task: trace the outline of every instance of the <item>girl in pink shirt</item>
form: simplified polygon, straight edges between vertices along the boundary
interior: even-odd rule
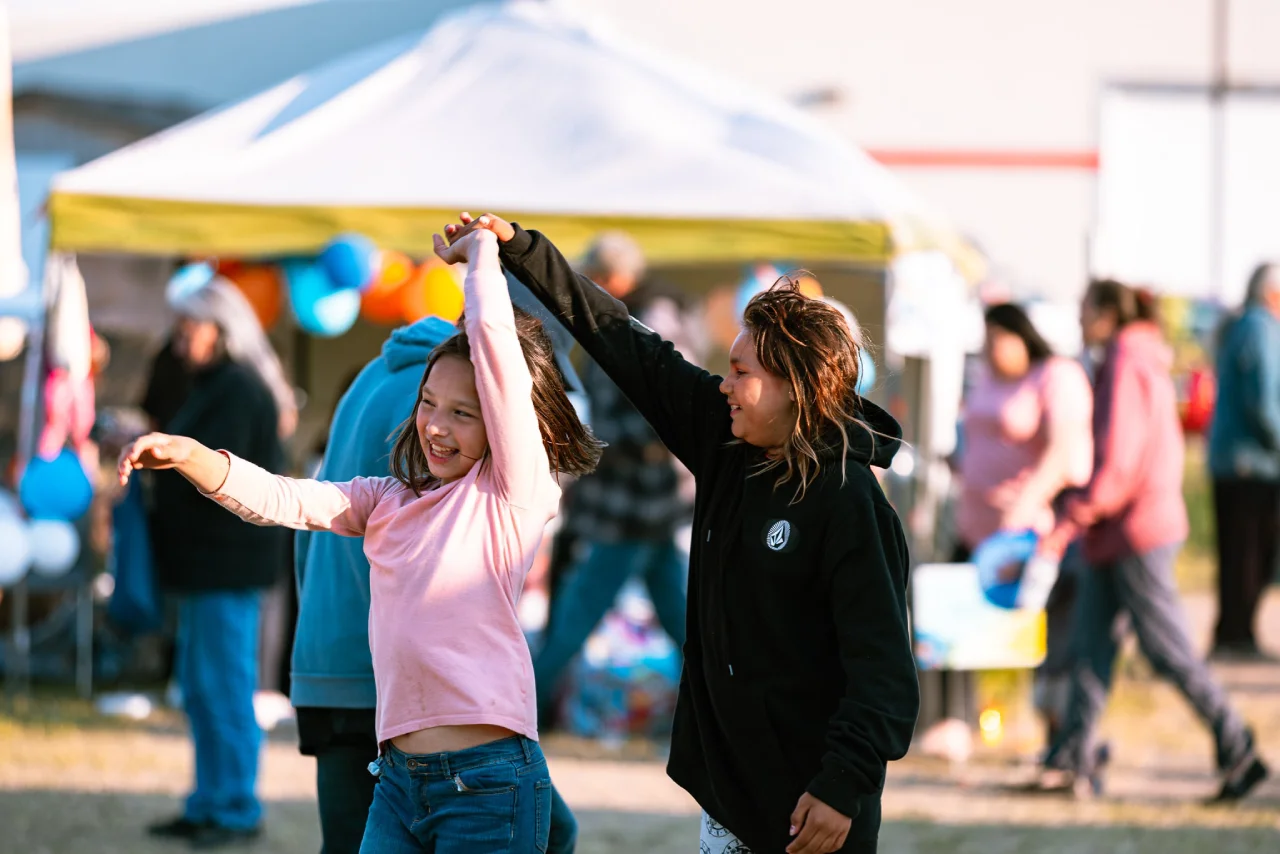
[[[586,475],[597,463],[601,446],[580,422],[566,394],[549,339],[538,320],[511,307],[492,232],[478,231],[449,247],[437,236],[436,253],[449,264],[466,260],[465,328],[434,351],[427,363],[417,402],[393,449],[392,476],[333,483],[279,477],[230,454],[212,450],[186,437],[150,433],[123,451],[119,468],[122,484],[136,468],[174,468],[215,501],[249,522],[363,537],[371,574],[370,642],[377,689],[377,735],[383,747],[362,853],[427,849],[439,854],[546,850],[552,787],[538,741],[531,657],[516,615],[516,604],[548,521],[557,513],[560,491],[555,474]]]

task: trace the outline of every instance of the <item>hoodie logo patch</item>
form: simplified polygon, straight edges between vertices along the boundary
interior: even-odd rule
[[[768,528],[765,539],[765,543],[772,551],[779,552],[784,550],[790,541],[791,533],[791,524],[786,520],[779,520]]]

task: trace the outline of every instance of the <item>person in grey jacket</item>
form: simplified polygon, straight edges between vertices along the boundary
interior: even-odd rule
[[[1254,631],[1255,616],[1261,596],[1272,579],[1280,553],[1280,264],[1260,264],[1250,279],[1243,311],[1222,328],[1217,355],[1218,396],[1209,439],[1209,461],[1217,522],[1219,565],[1219,617],[1214,636],[1214,655],[1221,658],[1260,658]]]

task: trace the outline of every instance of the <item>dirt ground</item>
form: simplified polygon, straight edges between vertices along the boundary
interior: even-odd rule
[[[1198,806],[1199,800],[1215,791],[1209,738],[1174,691],[1146,676],[1142,666],[1125,668],[1103,727],[1116,747],[1107,798],[1086,804],[1009,793],[1006,786],[1025,777],[1031,756],[985,750],[961,768],[915,755],[891,767],[885,798],[880,851],[1079,854],[1115,851],[1172,854],[1280,851],[1280,781],[1270,780],[1244,804],[1228,809]],[[135,724],[97,717],[87,704],[41,693],[28,707],[0,706],[0,854],[157,854],[184,849],[147,840],[141,827],[174,812],[191,778],[191,755],[181,718],[169,712]],[[596,745],[554,737],[545,742],[555,781],[579,817],[582,854],[630,854],[696,851],[697,807],[664,776],[660,745],[630,745],[619,755],[608,754]],[[273,733],[264,754],[261,791],[269,806],[267,833],[249,852],[318,852],[313,763],[296,752],[293,732],[286,727]],[[1249,664],[1215,668],[1258,735],[1274,767],[1280,767],[1280,664]],[[1269,647],[1280,653],[1280,595],[1271,595],[1262,619]],[[1201,636],[1207,631],[1211,602],[1193,598],[1188,611]]]

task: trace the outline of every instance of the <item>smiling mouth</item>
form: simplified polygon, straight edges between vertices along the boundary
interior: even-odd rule
[[[458,449],[440,445],[433,442],[428,444],[428,455],[432,460],[443,463],[448,461],[458,455]]]
[[[735,415],[740,413],[742,410],[741,406],[732,404],[730,404],[729,408],[731,417]]]

